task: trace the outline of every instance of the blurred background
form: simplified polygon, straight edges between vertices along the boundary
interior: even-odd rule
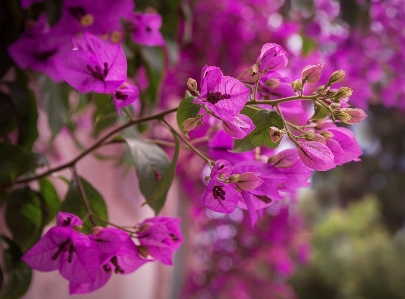
[[[320,83],[324,85],[332,72],[339,69],[345,70],[346,78],[339,86],[350,86],[354,92],[350,99],[353,106],[364,109],[369,116],[363,123],[351,126],[363,151],[360,162],[352,162],[323,173],[315,173],[311,179],[312,186],[268,208],[252,230],[246,212],[238,209],[233,214],[224,216],[202,208],[199,199],[204,187],[201,177],[204,164],[187,153],[181,154],[178,175],[163,214],[182,217],[182,230],[186,240],[177,254],[172,268],[160,265],[147,265],[129,277],[116,277],[104,288],[94,293],[75,298],[207,299],[405,299],[405,4],[404,0],[175,0],[137,0],[135,9],[144,12],[158,12],[163,18],[162,32],[166,43],[163,49],[143,48],[134,53],[150,53],[151,60],[139,60],[137,55],[129,55],[129,73],[146,96],[151,92],[160,98],[159,109],[175,107],[184,96],[187,78],[198,79],[201,68],[206,64],[220,67],[224,74],[236,77],[256,61],[262,45],[269,42],[279,43],[287,50],[289,61],[287,75],[299,78],[302,68],[309,64],[325,63]],[[152,215],[151,211],[138,208],[142,201],[133,183],[136,179],[135,172],[125,167],[126,153],[120,145],[113,145],[102,150],[99,157],[88,157],[79,166],[80,173],[105,196],[111,219],[130,225]],[[80,145],[92,144],[91,140],[107,127],[98,126],[96,135],[91,122],[95,108],[84,108],[78,104],[71,120],[62,124],[62,132],[53,141],[52,147],[48,143],[54,131],[48,125],[49,111],[41,107],[38,124],[41,134],[33,149],[46,153],[52,165],[66,161],[80,152]],[[6,48],[24,31],[28,20],[36,19],[43,8],[56,24],[61,1],[47,1],[33,4],[28,10],[20,10],[18,1],[2,0],[0,13],[1,23],[1,81],[21,80],[21,72],[7,54]],[[67,282],[52,273],[35,273],[30,288],[23,299],[67,297]],[[29,74],[30,89],[41,99],[41,86],[36,75]],[[116,166],[116,160],[100,163],[100,157],[120,156],[121,167]],[[207,141],[200,146],[213,157],[217,154]],[[148,84],[153,78],[161,81],[153,92]],[[155,129],[150,137],[165,138],[165,134]],[[66,192],[66,184],[57,184],[59,194]],[[204,134],[196,130],[190,137],[199,138]],[[150,65],[158,69],[158,73],[150,72]],[[5,119],[4,110],[0,114],[0,123]],[[8,233],[2,219],[2,233]],[[82,104],[83,97],[72,98]],[[115,118],[109,126],[120,121]],[[99,168],[112,170],[103,173]]]

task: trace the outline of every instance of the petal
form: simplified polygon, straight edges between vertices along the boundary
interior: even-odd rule
[[[45,272],[55,270],[59,268],[60,261],[63,254],[59,254],[59,255],[56,259],[52,259],[58,250],[60,245],[69,239],[74,232],[72,229],[59,227],[53,227],[29,250],[23,255],[21,259],[28,265],[32,268],[36,270]]]
[[[68,258],[70,253],[68,251],[64,252],[61,261],[59,269],[62,276],[68,280],[72,282],[85,283],[89,283],[93,282],[96,278],[97,272],[99,265],[99,254],[96,247],[95,242],[85,235],[80,233],[74,233],[70,236],[74,247],[74,251],[72,255],[72,260],[69,262]]]
[[[88,283],[72,282],[72,280],[69,284],[69,294],[80,294],[89,293],[94,291],[100,288],[105,285],[110,278],[112,274],[112,272],[108,273],[101,267],[98,268],[94,281]]]
[[[256,209],[255,209],[250,195],[249,192],[243,190],[242,192],[242,196],[247,208],[251,222],[252,228],[253,228],[258,219],[258,215]]]
[[[333,154],[329,148],[325,145],[319,142],[311,141],[301,143],[299,148],[298,153],[301,159],[306,166],[315,170],[324,171],[334,168],[336,165],[334,162],[334,158]]]
[[[203,194],[201,199],[201,203],[211,210],[222,213],[228,213],[226,214],[232,213],[235,209],[241,194],[231,187],[215,179],[211,179],[208,185],[206,190]],[[216,196],[217,198],[214,197],[215,188],[220,188],[224,193],[224,199],[219,198],[221,197]]]

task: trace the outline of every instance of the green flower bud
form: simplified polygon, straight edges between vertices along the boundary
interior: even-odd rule
[[[327,84],[328,85],[330,85],[335,84],[340,82],[344,79],[345,75],[345,71],[341,70],[337,70],[339,71],[336,71],[331,75]]]
[[[353,92],[352,89],[351,89],[347,87],[341,87],[337,92],[334,97],[337,99],[345,98],[351,95],[352,95]]]

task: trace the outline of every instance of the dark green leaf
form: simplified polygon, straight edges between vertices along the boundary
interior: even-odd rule
[[[142,141],[138,139],[125,138],[131,154],[139,182],[139,187],[147,202],[149,202],[152,196],[156,196],[154,193],[162,187],[159,186],[167,184],[166,176],[170,176],[170,172],[171,164],[169,159],[164,151],[160,147],[155,144]],[[157,215],[158,214],[166,199],[166,193],[162,197],[156,200],[150,205]]]
[[[69,109],[68,102],[69,88],[66,83],[56,83],[46,76],[41,76],[38,81],[40,88],[40,100],[43,109],[46,113],[48,117],[48,122],[52,133],[53,138],[68,121],[68,115]]]
[[[38,115],[35,97],[32,91],[15,83],[9,83],[8,85],[11,91],[11,98],[13,105],[18,128],[19,128],[19,133],[18,144],[30,150],[31,150],[34,143],[37,137],[38,137],[37,124]]]
[[[15,180],[19,176],[35,170],[36,168],[44,166],[46,163],[46,158],[41,154],[30,152],[24,149],[11,144],[12,143],[0,143],[0,184],[6,183]]]
[[[43,215],[43,225],[48,224],[56,215],[59,209],[61,203],[57,193],[53,185],[50,180],[45,179],[39,180],[40,189],[40,193],[37,195],[41,202],[41,207]]]
[[[41,237],[43,226],[42,210],[41,207],[40,202],[35,193],[28,187],[13,190],[6,200],[6,208],[5,215],[6,223],[12,234],[14,240],[24,251],[28,249]]]
[[[180,146],[179,141],[177,136],[173,132],[173,136],[175,143],[175,147],[172,161],[169,168],[167,172],[161,180],[158,185],[155,192],[147,200],[147,202],[157,214],[162,208],[165,202],[166,195],[173,181],[177,164],[179,154]]]
[[[201,106],[197,104],[193,103],[193,101],[197,98],[192,96],[186,98],[181,101],[177,111],[176,117],[177,119],[177,123],[179,127],[182,131],[184,133],[182,125],[185,120],[191,118],[195,118],[197,115],[199,111]]]
[[[274,111],[265,110],[261,110],[253,115],[252,120],[256,127],[253,132],[249,136],[250,140],[253,146],[257,147],[260,146],[265,146],[269,148],[274,148],[278,146],[279,142],[275,143],[271,141],[270,134],[270,127],[274,126],[280,129],[284,128],[283,127],[283,122],[281,117],[278,113]]]
[[[246,138],[240,139],[235,139],[234,142],[234,146],[232,151],[230,152],[238,153],[250,151],[254,149],[255,147],[251,142],[249,136],[244,137]]]
[[[0,93],[0,137],[5,137],[10,131],[16,127],[17,122],[12,101],[10,96],[1,92]]]
[[[317,120],[322,119],[328,116],[329,111],[325,106],[321,105],[314,105],[314,110],[315,108],[314,115],[309,119],[312,120]]]
[[[141,47],[141,51],[142,57],[146,64],[148,82],[149,84],[142,98],[144,102],[152,105],[152,107],[156,105],[158,97],[158,93],[160,88],[160,84],[163,76],[164,61],[163,60],[163,54],[162,50],[158,48],[146,47]]]
[[[77,215],[79,218],[83,219],[88,213],[81,194],[77,183],[75,179],[73,178],[70,183],[68,191],[64,200],[61,205],[60,211],[67,212]],[[92,212],[105,220],[108,220],[107,208],[104,200],[100,193],[89,183],[84,179],[80,178],[82,183],[85,194],[91,210]],[[86,219],[83,223],[83,232],[89,232],[93,226],[90,219]],[[96,219],[93,220],[97,225],[105,227],[106,223],[103,222]]]
[[[0,241],[6,243],[8,248],[4,252],[4,269],[6,273],[8,278],[7,283],[3,286],[1,286],[0,293],[0,299],[17,299],[22,297],[28,289],[30,285],[32,276],[32,269],[21,260],[22,252],[16,243],[15,243],[10,239],[2,235],[0,237]]]

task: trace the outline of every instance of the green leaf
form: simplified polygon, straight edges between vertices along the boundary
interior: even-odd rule
[[[145,103],[152,104],[152,107],[156,105],[158,97],[158,93],[160,88],[160,84],[163,77],[164,61],[163,53],[161,49],[157,48],[147,47],[140,47],[141,51],[142,58],[146,63],[147,76],[149,85],[143,95],[142,99]]]
[[[242,139],[235,139],[234,142],[234,146],[232,151],[230,152],[237,153],[238,153],[250,151],[254,149],[255,147],[251,142],[249,136],[247,136]]]
[[[48,117],[48,121],[52,134],[53,139],[63,126],[68,123],[69,118],[68,117],[69,108],[68,100],[69,90],[69,86],[65,83],[57,83],[52,81],[49,77],[45,76],[41,76],[38,81],[40,88],[40,100],[43,109],[46,113]]]
[[[149,203],[152,196],[155,197],[161,193],[165,188],[168,179],[166,177],[171,175],[171,164],[169,159],[164,151],[160,147],[155,144],[142,141],[143,140],[126,138],[127,145],[128,145],[139,181],[139,187],[147,202]],[[159,199],[155,199],[150,205],[157,215],[158,214],[166,199],[166,192]],[[159,189],[159,194],[154,194]]]
[[[161,210],[165,202],[165,198],[168,191],[173,181],[178,160],[180,148],[180,144],[178,138],[175,133],[172,132],[175,143],[174,153],[173,156],[172,161],[169,168],[167,172],[161,180],[158,185],[155,192],[148,198],[146,203],[149,204],[156,214]]]
[[[30,150],[31,150],[34,143],[38,136],[37,126],[37,122],[38,116],[37,107],[35,97],[32,91],[15,83],[8,83],[11,93],[11,100],[14,108],[15,116],[17,124],[19,131],[18,144]]]
[[[195,118],[197,115],[199,111],[201,106],[197,104],[193,103],[193,101],[197,98],[192,96],[186,98],[181,101],[177,111],[176,117],[177,119],[177,123],[182,132],[184,133],[182,125],[185,120],[191,118]]]
[[[46,159],[44,155],[28,151],[20,147],[18,147],[10,143],[0,143],[0,184],[6,183],[10,182],[14,180],[19,176],[35,170],[36,168],[44,166],[46,163]]]
[[[43,225],[48,224],[56,215],[59,210],[61,203],[55,188],[49,179],[43,179],[39,180],[40,190],[38,197],[41,202],[41,207],[43,215]]]
[[[118,120],[118,115],[114,104],[112,99],[109,95],[101,94],[97,94],[93,97],[95,97],[95,104],[96,108],[95,112],[93,116],[93,120],[95,124],[94,129],[93,136],[96,137],[105,129],[110,127]]]
[[[11,192],[6,200],[6,208],[5,215],[6,223],[12,234],[14,240],[24,251],[28,249],[41,237],[43,226],[42,210],[41,207],[40,202],[35,193],[28,187],[16,189]]]
[[[85,205],[78,185],[75,179],[73,178],[70,183],[69,188],[64,200],[61,204],[60,211],[67,212],[77,215],[79,218],[83,219],[88,213]],[[91,210],[92,212],[105,220],[108,220],[107,208],[104,200],[100,193],[88,182],[84,179],[80,177],[85,194]],[[93,226],[90,219],[86,219],[83,223],[83,232],[86,233],[90,231]],[[96,219],[94,219],[95,224],[100,226],[105,227],[106,223]]]
[[[1,92],[0,93],[0,137],[4,137],[12,130],[16,127],[17,122],[16,118],[13,104],[10,96]]]
[[[268,110],[261,110],[253,115],[252,120],[256,127],[253,132],[249,134],[249,138],[253,146],[257,147],[260,146],[265,146],[269,148],[275,148],[279,145],[280,141],[276,143],[272,142],[270,136],[270,127],[274,126],[280,129],[284,128],[283,127],[283,122],[281,116],[277,112]]]
[[[253,117],[259,110],[257,110],[254,106],[248,105],[246,105],[241,111],[240,113],[245,115],[249,117],[251,120]]]
[[[18,245],[10,239],[5,236],[0,235],[0,241],[7,244],[7,248],[4,252],[4,268],[8,279],[5,285],[1,285],[0,292],[0,299],[17,299],[22,297],[28,289],[30,285],[32,276],[32,269],[21,260],[22,252]]]
[[[309,119],[312,120],[317,120],[322,119],[328,116],[329,111],[325,106],[321,105],[314,105],[314,111],[315,109],[313,116]]]

